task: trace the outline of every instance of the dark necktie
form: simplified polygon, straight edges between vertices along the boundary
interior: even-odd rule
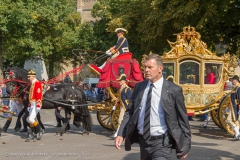
[[[144,121],[143,133],[143,137],[146,141],[150,140],[150,119],[151,103],[152,88],[155,86],[152,84],[150,84],[150,86],[147,97],[146,104],[145,112]]]

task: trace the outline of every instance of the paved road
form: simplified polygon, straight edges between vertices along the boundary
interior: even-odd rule
[[[25,142],[26,134],[24,133],[14,133],[13,129],[14,123],[12,123],[7,133],[2,133],[2,137],[0,137],[0,159],[17,160],[56,160],[54,159],[63,160],[67,159],[70,160],[84,159],[97,160],[139,160],[139,149],[138,145],[134,145],[131,151],[126,152],[124,149],[116,150],[113,145],[113,140],[110,138],[111,132],[100,126],[96,117],[96,111],[92,112],[93,126],[93,132],[88,135],[81,136],[83,129],[81,128],[77,128],[71,124],[71,130],[62,136],[57,136],[55,132],[59,129],[55,127],[56,123],[53,110],[41,110],[42,120],[46,127],[46,132],[40,141],[32,142]],[[195,121],[190,122],[192,134],[192,148],[187,159],[188,160],[240,160],[240,141],[234,142],[228,141],[232,138],[226,133],[214,125],[211,121],[207,130],[200,127],[201,122]],[[3,126],[6,120],[1,117],[0,120],[0,125]],[[173,154],[172,160],[177,160],[175,154]],[[16,118],[12,119],[15,123]]]

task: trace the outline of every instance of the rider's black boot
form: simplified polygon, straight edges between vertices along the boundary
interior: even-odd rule
[[[31,132],[28,133],[28,137],[25,142],[29,142],[30,140],[34,140],[34,137],[35,127],[30,126]]]
[[[42,136],[42,132],[41,128],[39,124],[38,123],[35,127],[35,132],[37,141],[38,140],[40,140]]]
[[[6,132],[9,127],[11,123],[12,118],[10,117],[9,116],[3,128],[3,131]]]

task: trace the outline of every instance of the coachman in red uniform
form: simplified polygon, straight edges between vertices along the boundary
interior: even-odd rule
[[[29,106],[28,104],[29,117],[30,127],[32,131],[33,132],[29,134],[29,136],[28,140],[30,140],[34,139],[34,137],[33,133],[35,133],[37,140],[40,140],[42,136],[42,133],[41,128],[37,121],[35,121],[37,113],[40,111],[42,104],[42,86],[41,82],[39,82],[36,78],[36,74],[33,70],[29,70],[28,74],[28,78],[31,83],[31,85],[29,93]]]

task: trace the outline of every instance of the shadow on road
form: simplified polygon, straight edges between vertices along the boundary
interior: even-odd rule
[[[200,144],[202,143],[193,143],[192,146],[191,150],[186,160],[235,160],[240,159],[240,155],[235,155],[229,152],[225,151],[220,151],[216,149],[211,149],[203,147],[199,147],[199,146],[204,145],[206,145],[206,143]],[[135,160],[140,159],[140,153],[130,153],[124,157],[123,160]],[[172,156],[171,160],[178,160],[175,153],[175,150],[172,151]],[[209,142],[208,146],[216,146],[216,144],[210,143]]]

